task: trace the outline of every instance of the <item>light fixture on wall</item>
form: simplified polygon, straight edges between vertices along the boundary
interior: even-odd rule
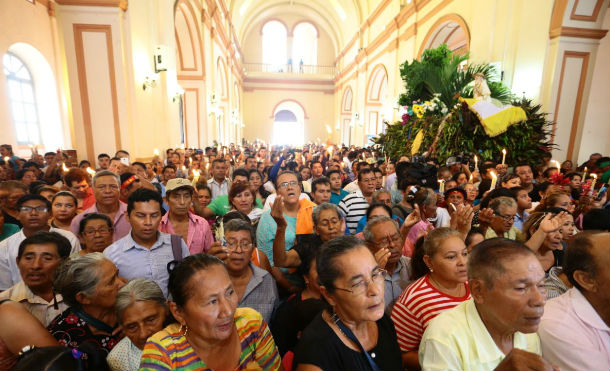
[[[208,113],[211,115],[219,115],[220,111],[218,103],[217,95],[215,91],[210,92],[209,102]]]
[[[231,112],[231,116],[230,120],[231,124],[236,126],[240,126],[240,123],[239,112],[237,109],[233,109]]]
[[[355,125],[362,127],[363,125],[360,119],[360,115],[359,112],[354,112],[352,120],[350,124],[350,126],[355,127],[353,126],[357,126]]]
[[[163,71],[167,71],[167,64],[169,53],[169,48],[164,45],[157,45],[154,49],[154,60],[155,72],[158,73]]]
[[[156,87],[159,76],[158,74],[151,74],[146,76],[142,87],[144,91],[146,91],[150,90],[154,87]]]
[[[179,85],[177,85],[177,87],[173,97],[172,100],[174,102],[181,98],[184,94],[185,92],[183,88]]]

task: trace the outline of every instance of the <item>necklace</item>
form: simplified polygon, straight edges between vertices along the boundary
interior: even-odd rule
[[[429,275],[429,279],[432,286],[436,288],[443,293],[452,296],[457,297],[461,297],[465,295],[465,293],[461,293],[464,291],[464,286],[465,285],[461,284],[458,286],[458,290],[456,294],[452,293],[451,290],[450,290],[446,288],[433,278],[432,275]]]

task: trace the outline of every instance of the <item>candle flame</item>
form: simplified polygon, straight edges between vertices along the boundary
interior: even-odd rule
[[[10,157],[6,156],[5,155],[4,160],[7,164],[8,163],[10,159]]]
[[[595,179],[597,179],[597,174],[593,173],[589,175]]]
[[[193,174],[195,178],[198,178],[200,175],[200,171],[198,169],[194,169],[196,170],[193,170]]]
[[[497,176],[495,172],[494,171],[490,171],[490,175],[492,176],[492,179],[497,179]]]
[[[69,170],[69,169],[64,162],[63,164],[62,162],[62,169],[64,172],[68,172]]]
[[[92,176],[93,176],[97,173],[90,167],[87,167],[86,169],[87,173],[88,173]]]
[[[557,169],[561,169],[561,167],[559,161],[555,160],[551,160],[551,163],[553,163]]]
[[[502,152],[505,156],[507,152],[505,148],[503,150],[502,148]]]

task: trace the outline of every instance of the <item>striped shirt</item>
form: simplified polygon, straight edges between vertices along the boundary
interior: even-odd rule
[[[420,341],[425,330],[431,320],[439,314],[458,305],[471,297],[468,286],[465,282],[466,295],[460,298],[450,296],[441,292],[432,286],[429,281],[429,275],[427,274],[414,282],[403,292],[395,304],[391,316],[396,329],[398,344],[403,352],[413,351],[418,349]]]
[[[205,361],[201,360],[186,338],[179,324],[173,324],[149,338],[144,348],[139,371],[155,371],[166,370],[189,371],[199,371],[210,370]],[[237,308],[234,316],[241,347],[241,353],[235,370],[279,370],[281,361],[278,351],[267,325],[259,313],[250,308]]]
[[[346,196],[339,202],[338,206],[345,215],[346,225],[349,230],[350,234],[355,234],[358,226],[358,223],[362,217],[366,215],[366,211],[369,205],[359,189],[357,192],[351,194]]]

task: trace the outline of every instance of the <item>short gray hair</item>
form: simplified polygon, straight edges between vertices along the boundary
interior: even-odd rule
[[[337,205],[327,202],[324,203],[322,203],[314,208],[312,213],[312,217],[314,225],[314,226],[318,226],[319,217],[322,211],[329,210],[333,210],[336,212],[339,219],[343,221],[344,217]]]
[[[166,299],[160,287],[153,281],[143,278],[137,278],[129,282],[122,288],[119,291],[116,298],[115,307],[119,322],[122,322],[121,318],[125,310],[135,303],[145,301],[152,301],[166,309],[167,309]]]
[[[425,205],[433,205],[437,203],[437,200],[435,192],[430,188],[421,188],[415,194],[413,202],[418,205],[420,206]]]
[[[502,196],[494,199],[489,203],[489,208],[491,208],[496,214],[500,213],[500,208],[505,207],[517,207],[517,204],[515,200],[511,197]]]
[[[254,231],[250,223],[244,220],[240,219],[232,219],[226,222],[223,222],[223,229],[226,236],[227,231],[228,232],[246,231],[249,232],[252,242],[256,242]]]
[[[82,293],[87,296],[91,296],[95,294],[95,290],[101,279],[100,272],[100,266],[103,261],[108,260],[102,253],[96,252],[71,259],[60,265],[55,273],[54,286],[55,291],[62,295],[64,302],[72,307],[79,307],[82,305],[76,300],[77,293]]]
[[[398,224],[395,220],[390,217],[386,216],[377,216],[367,221],[365,228],[363,230],[363,234],[366,242],[372,243],[375,238],[374,234],[371,229],[379,224],[387,222],[392,222],[396,229],[399,234],[400,232],[400,228]]]
[[[378,197],[382,194],[386,193],[390,195],[391,198],[391,192],[387,190],[383,189],[379,190],[373,191],[372,198],[373,203],[379,202],[378,201]]]
[[[121,183],[119,175],[111,171],[107,170],[103,170],[99,172],[98,172],[93,176],[92,181],[92,185],[95,186],[97,179],[101,177],[107,176],[111,176],[115,178],[119,186],[120,186]]]

